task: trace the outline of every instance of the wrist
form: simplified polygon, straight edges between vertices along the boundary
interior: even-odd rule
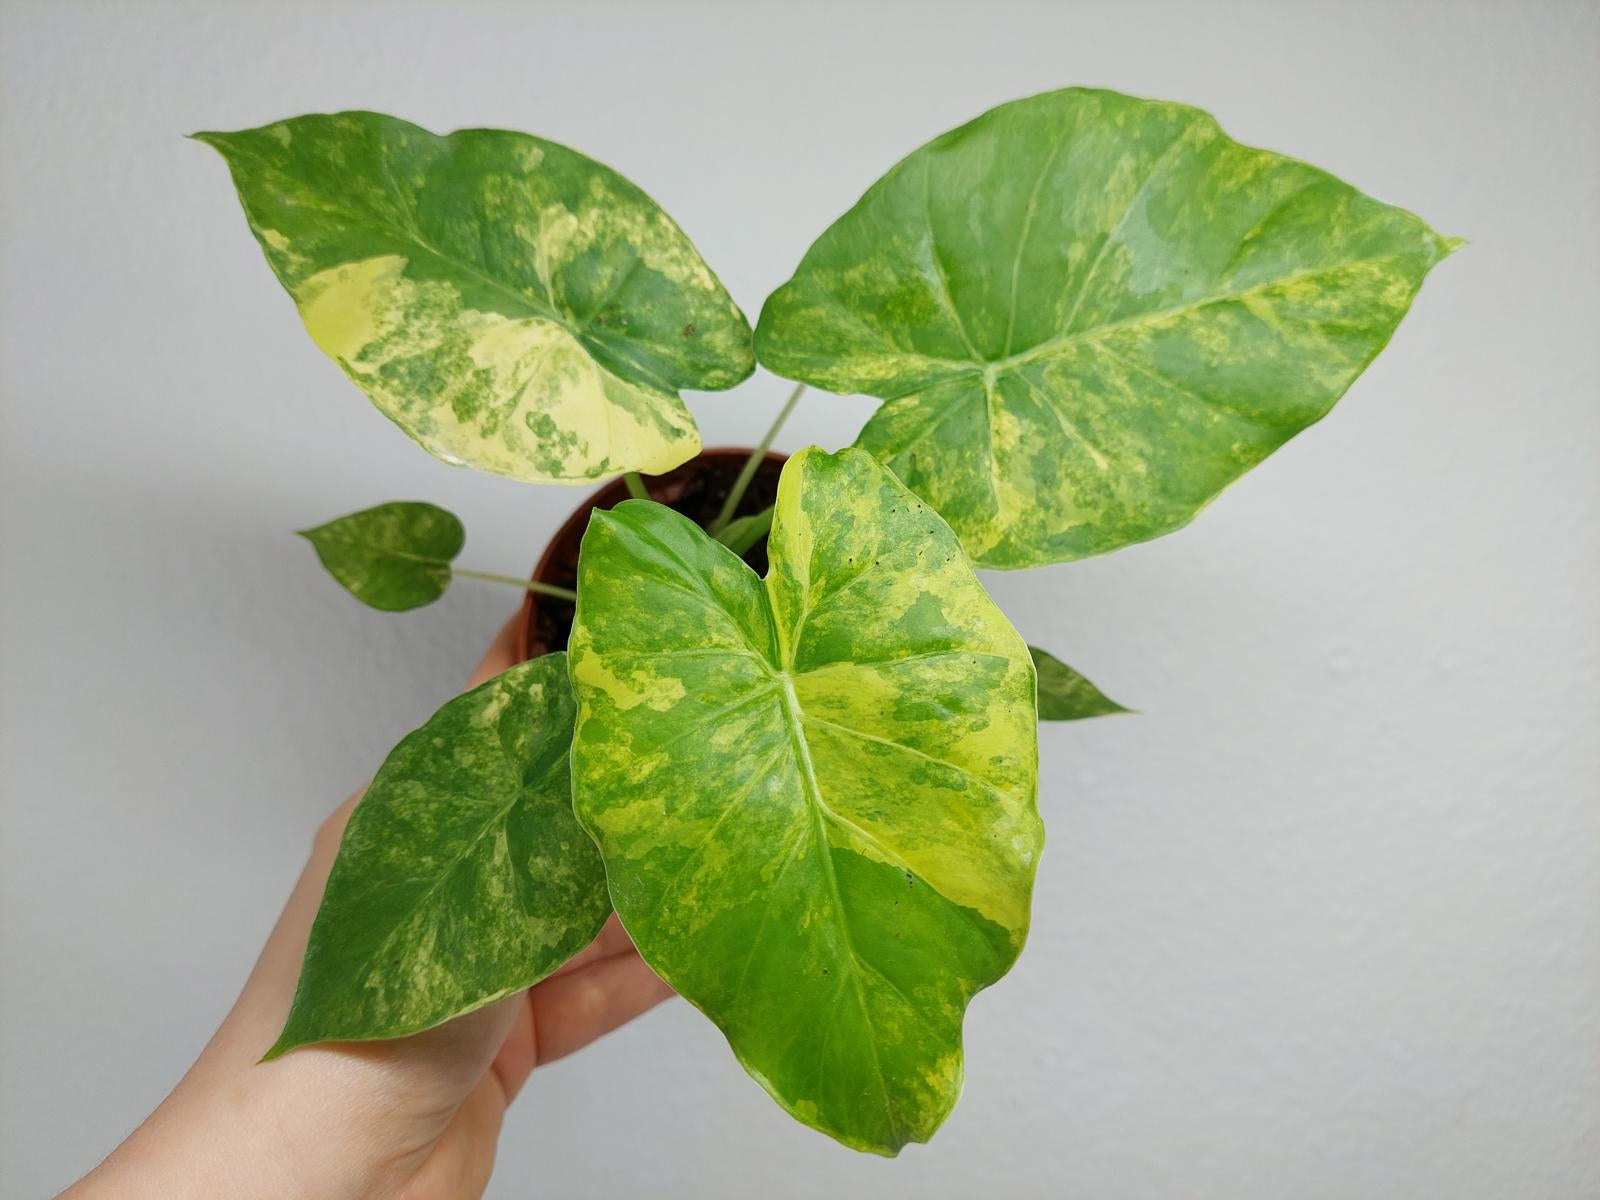
[[[339,1110],[343,1089],[335,1079],[310,1081],[300,1063],[287,1072],[266,1064],[221,1078],[206,1079],[203,1062],[98,1168],[62,1195],[61,1200],[209,1200],[221,1195],[237,1200],[362,1200],[384,1194],[393,1178],[393,1157],[351,1127],[348,1112]]]

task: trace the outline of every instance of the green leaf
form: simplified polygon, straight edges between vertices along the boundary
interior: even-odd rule
[[[857,439],[948,519],[980,565],[1013,568],[1091,556],[1171,531],[1190,521],[1220,490],[1327,412],[1389,339],[1429,270],[1460,243],[1303,162],[1237,144],[1199,109],[1094,90],[1068,89],[1006,104],[933,141],[897,164],[814,244],[791,279],[768,299],[755,336],[760,361],[775,372],[838,392],[861,392],[886,399]]]
[[[769,508],[756,513],[735,518],[716,534],[716,540],[727,546],[737,554],[742,554],[768,534],[773,517],[773,510]]]
[[[391,502],[344,516],[299,533],[311,542],[323,566],[355,597],[371,607],[386,611],[406,611],[435,601],[447,590],[453,573],[450,564],[463,547],[464,533],[461,523],[452,513],[426,502]]]
[[[302,116],[249,131],[194,135],[223,153],[267,262],[294,299],[313,339],[378,407],[428,451],[450,462],[528,481],[582,482],[628,470],[660,473],[693,457],[701,441],[677,389],[731,387],[754,369],[748,322],[680,229],[643,192],[614,171],[570,149],[523,133],[476,129],[439,136],[398,119],[368,112]]]
[[[563,653],[524,662],[446,705],[394,748],[350,818],[313,928],[289,1018],[269,1058],[316,1041],[390,1038],[415,1033],[533,985],[593,940],[609,913],[602,863],[571,812],[568,755],[574,712]]]
[[[575,810],[605,857],[613,904],[649,965],[720,1025],[745,1068],[795,1117],[859,1149],[892,1154],[908,1141],[927,1141],[961,1090],[961,1018],[971,996],[1008,970],[1023,943],[1042,829],[1038,819],[1034,671],[1024,643],[981,588],[949,527],[862,450],[829,455],[812,447],[784,465],[768,550],[772,567],[765,581],[684,517],[656,504],[629,502],[593,516],[582,546],[570,663],[579,709],[573,756]]]
[[[1041,720],[1073,720],[1131,712],[1127,708],[1111,700],[1084,676],[1046,651],[1030,645],[1028,649],[1036,668],[1038,684],[1038,715]]]

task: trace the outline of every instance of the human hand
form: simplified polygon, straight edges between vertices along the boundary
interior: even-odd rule
[[[387,1041],[320,1044],[301,1048],[269,1063],[257,1061],[278,1035],[289,1008],[308,935],[346,822],[360,795],[340,806],[316,835],[311,856],[238,1001],[197,1061],[166,1101],[101,1166],[63,1194],[62,1200],[208,1197],[338,1200],[347,1196],[439,1200],[481,1196],[487,1184],[505,1111],[534,1068],[569,1054],[673,994],[644,964],[614,914],[592,944],[537,986],[412,1037]],[[508,621],[471,679],[473,687],[513,665],[513,624]]]

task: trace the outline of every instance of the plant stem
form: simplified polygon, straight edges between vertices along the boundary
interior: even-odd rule
[[[646,500],[650,499],[649,493],[640,475],[636,470],[624,473],[623,478],[629,493],[633,499]]]
[[[767,452],[806,388],[805,383],[798,383],[775,420],[761,441],[746,461],[717,517],[707,529],[714,536],[722,530],[732,518],[737,509]]]
[[[736,554],[741,555],[762,538],[769,534],[773,515],[773,507],[770,506],[760,512],[730,523],[716,538]]]
[[[540,594],[573,602],[577,600],[577,591],[555,585],[493,573],[452,567],[453,574],[460,577],[509,585]]]

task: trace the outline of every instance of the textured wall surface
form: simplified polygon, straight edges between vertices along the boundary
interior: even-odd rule
[[[507,1130],[493,1196],[1071,1196],[1245,1200],[1444,1197],[1573,1200],[1600,1194],[1600,542],[1600,227],[1600,7],[1558,3],[870,5],[125,4],[7,2],[0,19],[0,1193],[41,1197],[88,1167],[160,1099],[228,1007],[323,815],[455,688],[515,596],[465,583],[436,607],[397,617],[363,611],[324,577],[290,530],[385,498],[429,498],[467,520],[466,566],[520,572],[579,495],[451,470],[412,446],[315,352],[247,234],[220,160],[179,134],[346,106],[385,109],[432,127],[510,125],[578,146],[630,174],[682,222],[752,317],[816,234],[904,151],[999,100],[1079,81],[1208,107],[1236,138],[1300,155],[1472,242],[1433,276],[1391,347],[1330,418],[1237,485],[1185,532],[1096,561],[989,578],[994,594],[1029,638],[1051,647],[1144,714],[1044,730],[1042,803],[1049,829],[1031,941],[1016,971],[972,1007],[966,1095],[936,1142],[891,1162],[857,1156],[792,1123],[745,1078],[714,1029],[680,1001],[533,1079]],[[689,397],[710,444],[752,440],[786,389],[761,375],[733,394]],[[781,444],[845,444],[870,410],[861,398],[816,396],[801,408]]]

